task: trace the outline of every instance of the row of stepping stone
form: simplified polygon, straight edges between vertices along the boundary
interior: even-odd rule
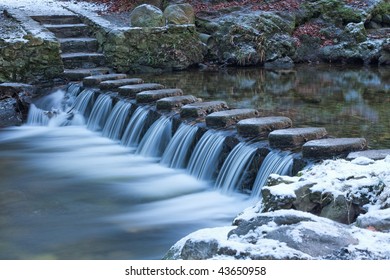
[[[290,149],[301,148],[303,157],[308,158],[330,158],[342,155],[347,155],[351,152],[360,151],[367,149],[367,144],[365,138],[329,138],[326,129],[321,127],[292,128],[292,123],[291,119],[282,116],[266,117],[259,117],[259,112],[254,109],[229,109],[228,105],[223,101],[215,101],[203,102],[199,99],[191,95],[183,95],[182,89],[167,89],[163,85],[154,83],[144,83],[142,79],[136,78],[128,78],[126,74],[110,74],[106,75],[91,76],[83,79],[84,86],[93,87],[98,87],[102,90],[108,90],[117,91],[120,95],[135,99],[139,103],[156,103],[157,110],[164,110],[168,111],[180,109],[180,116],[183,118],[204,118],[208,128],[219,129],[235,126],[239,135],[248,138],[268,138],[271,147],[278,149]]]
[[[92,33],[88,25],[83,23],[77,15],[57,15],[55,16],[37,16],[33,18],[54,34],[59,42],[61,47],[61,56],[64,66],[64,78],[73,81],[80,80],[87,76],[107,73],[112,72],[110,68],[105,67],[105,57],[99,50],[98,42],[96,38],[92,37]]]

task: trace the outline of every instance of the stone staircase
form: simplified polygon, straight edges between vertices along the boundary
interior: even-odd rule
[[[64,66],[64,78],[72,81],[81,80],[85,77],[92,75],[97,75],[106,74],[112,72],[110,68],[105,67],[105,57],[99,50],[99,46],[97,40],[91,35],[93,35],[88,25],[84,24],[78,16],[74,15],[59,15],[55,16],[44,16],[34,17],[34,20],[39,22],[56,36],[61,46],[62,55],[61,56]]]

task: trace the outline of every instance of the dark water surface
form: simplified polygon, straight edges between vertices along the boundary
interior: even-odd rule
[[[185,94],[190,94],[208,100],[225,100],[231,108],[254,108],[259,110],[263,116],[280,115],[291,117],[294,127],[315,126],[326,127],[329,134],[336,137],[365,137],[368,141],[369,147],[373,149],[390,148],[390,67],[374,68],[330,66],[326,65],[312,66],[304,65],[291,70],[282,70],[278,71],[255,68],[227,68],[223,71],[203,71],[181,72],[144,77],[149,81],[159,82],[170,87],[182,88]]]

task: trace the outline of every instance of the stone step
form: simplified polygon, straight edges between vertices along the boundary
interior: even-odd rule
[[[215,112],[211,114],[206,117],[206,125],[211,128],[224,128],[235,124],[241,120],[249,118],[253,118],[259,115],[258,111],[254,109],[234,109],[230,110],[222,111],[219,112]]]
[[[86,77],[83,80],[83,85],[86,86],[96,86],[100,84],[101,82],[110,80],[123,79],[127,78],[127,75],[125,74],[106,74],[102,75],[98,75]]]
[[[180,89],[161,89],[157,90],[154,90],[144,91],[137,94],[136,97],[137,103],[149,103],[154,102],[160,99],[168,97],[181,96],[183,95],[183,91]]]
[[[315,140],[309,141],[303,145],[302,150],[302,155],[304,158],[327,159],[338,157],[346,157],[349,153],[358,151],[367,150],[367,143],[366,139],[362,138],[335,138],[333,139],[325,139]]]
[[[277,130],[275,130],[269,134],[268,139],[271,147],[274,148],[284,149],[287,148],[295,148],[301,146],[308,141],[318,139],[324,138],[327,134],[326,129],[321,127],[309,127],[305,128],[292,128]]]
[[[101,90],[109,90],[116,89],[122,86],[128,85],[141,84],[143,83],[143,80],[139,78],[124,78],[126,79],[109,80],[101,82],[99,86]]]
[[[64,64],[64,68],[68,69],[85,68],[95,68],[100,66],[104,66],[105,62],[105,57],[103,54],[99,53],[65,53],[60,55],[62,59]]]
[[[55,34],[57,38],[62,38],[81,37],[89,37],[90,33],[90,31],[88,25],[81,23],[77,24],[44,24],[44,25],[47,29]]]
[[[109,68],[105,67],[101,67],[97,68],[90,68],[82,69],[84,68],[78,69],[65,69],[63,75],[63,77],[71,81],[80,81],[84,79],[86,77],[93,75],[101,75],[109,73],[113,71]]]
[[[172,111],[170,110],[181,108],[182,106],[196,102],[201,102],[202,100],[191,95],[186,95],[182,96],[178,96],[170,97],[163,98],[157,101],[156,106],[157,110],[165,110]]]
[[[133,98],[135,98],[137,93],[144,92],[142,91],[154,90],[163,89],[164,87],[163,85],[155,83],[144,83],[146,84],[128,85],[119,87],[118,90],[119,94],[122,95]]]
[[[290,128],[292,126],[292,122],[290,118],[281,116],[270,116],[272,117],[267,117],[253,118],[242,120],[236,124],[238,134],[244,137],[267,137],[269,133],[275,130],[282,129]]]
[[[380,150],[370,150],[362,151],[352,152],[347,156],[347,160],[353,160],[359,157],[365,157],[374,160],[379,160],[384,159],[388,156],[390,156],[390,149],[382,149]]]
[[[82,23],[81,19],[78,16],[74,15],[53,15],[49,16],[33,16],[32,18],[42,24],[50,24],[54,25],[65,24],[77,24]]]
[[[86,37],[84,38],[59,38],[58,41],[59,41],[61,45],[61,49],[63,53],[80,52],[96,52],[98,49],[98,43],[97,39],[93,38]]]
[[[182,118],[193,118],[204,117],[211,113],[226,110],[228,109],[228,106],[225,101],[210,101],[208,102],[197,102],[183,106],[181,111],[180,114]]]

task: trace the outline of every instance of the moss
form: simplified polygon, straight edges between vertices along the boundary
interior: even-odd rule
[[[383,16],[384,15],[389,15],[390,13],[390,2],[381,1],[377,6],[376,6],[372,12],[372,16],[379,15]]]

